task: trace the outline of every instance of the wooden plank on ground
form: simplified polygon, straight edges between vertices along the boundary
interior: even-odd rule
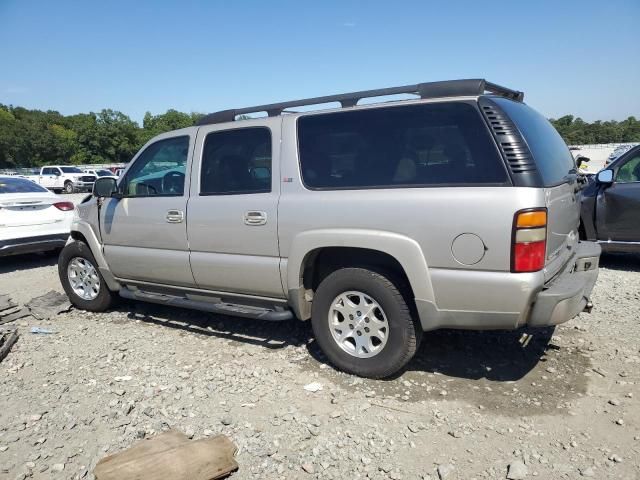
[[[29,309],[25,308],[21,308],[6,315],[0,315],[0,325],[28,316],[30,313]]]
[[[213,480],[223,478],[237,469],[238,465],[233,456],[237,448],[230,439],[223,435],[192,441],[179,432],[169,431],[151,439],[140,442],[131,448],[100,460],[93,472],[97,480]]]
[[[16,329],[11,330],[0,330],[0,362],[6,357],[14,343],[17,341],[19,335]]]
[[[7,295],[0,295],[0,311],[3,311],[17,306],[17,304]]]

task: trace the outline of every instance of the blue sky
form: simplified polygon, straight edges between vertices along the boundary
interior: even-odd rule
[[[159,114],[169,108],[202,112],[349,91],[445,79],[481,77],[525,91],[525,100],[546,115],[556,117],[569,112],[586,120],[640,117],[640,0],[526,1],[500,2],[454,1],[232,1],[74,1],[0,0],[0,103],[55,110],[68,114],[111,108],[122,111],[139,122],[146,111]]]

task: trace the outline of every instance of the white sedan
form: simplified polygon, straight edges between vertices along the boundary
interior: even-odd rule
[[[60,197],[30,180],[21,177],[11,176],[0,176],[0,257],[9,255],[52,250],[63,247],[66,243],[70,233],[70,227],[74,211],[74,203],[67,201],[60,201]]]

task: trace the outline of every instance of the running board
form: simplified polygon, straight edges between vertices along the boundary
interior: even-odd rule
[[[139,290],[134,290],[124,287],[119,290],[120,296],[124,298],[196,310],[217,314],[235,316],[270,321],[286,321],[294,318],[292,311],[281,307],[275,307],[271,309],[253,306],[229,303],[227,302],[209,302],[194,300],[183,297]]]

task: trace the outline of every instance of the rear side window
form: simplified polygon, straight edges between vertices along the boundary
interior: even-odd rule
[[[303,116],[298,121],[299,150],[302,176],[306,186],[313,189],[391,188],[405,186],[502,184],[508,181],[504,165],[478,112],[472,105],[458,102],[383,108]]]
[[[495,98],[494,101],[499,105],[515,124],[522,135],[532,154],[545,186],[557,185],[566,181],[566,176],[575,166],[575,162],[566,144],[560,135],[546,118],[525,104],[502,98]]]
[[[200,195],[218,195],[264,193],[271,191],[272,144],[270,129],[262,127],[253,127],[213,132],[207,135],[204,145],[201,171],[200,190]]]
[[[0,194],[5,193],[39,193],[48,192],[47,189],[27,179],[21,178],[0,178]]]

